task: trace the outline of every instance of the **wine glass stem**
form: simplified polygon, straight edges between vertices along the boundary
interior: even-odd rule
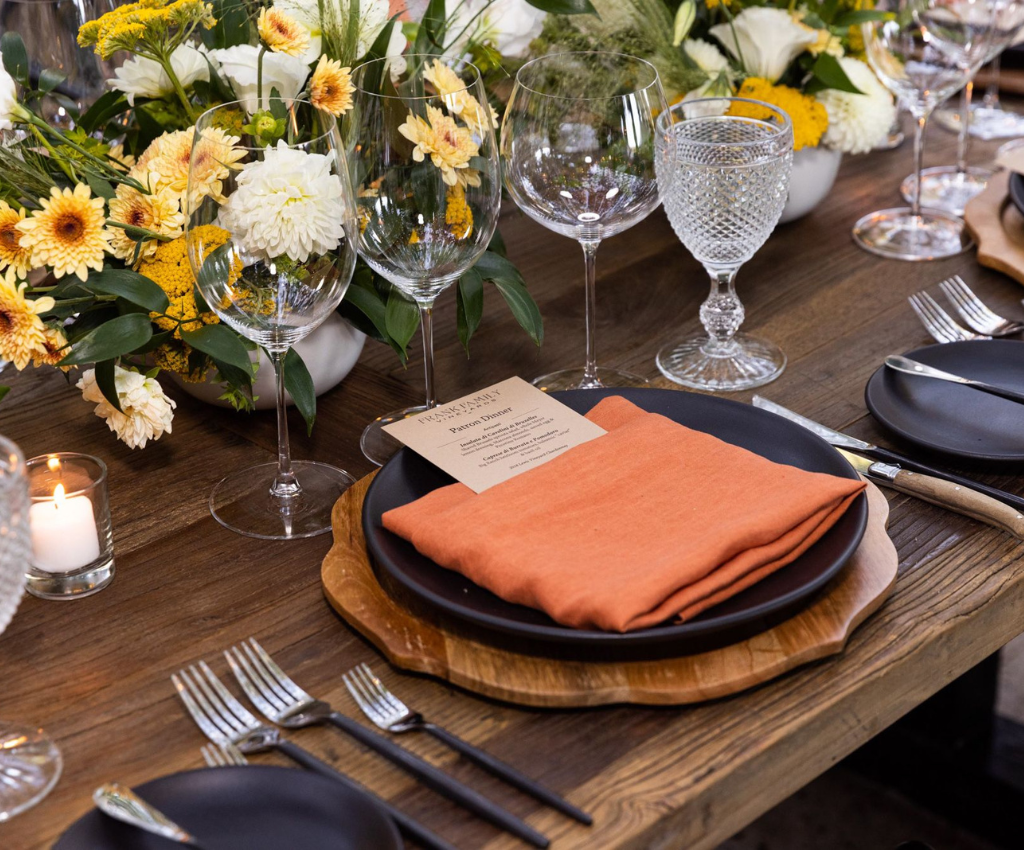
[[[706,267],[711,277],[711,285],[710,294],[700,308],[700,318],[709,338],[705,348],[708,354],[718,352],[725,354],[731,347],[732,339],[745,318],[745,309],[736,294],[734,283],[738,267],[730,268],[718,268]]]
[[[999,94],[999,81],[1001,60],[998,54],[992,61],[989,66],[991,76],[991,80],[986,88],[982,103],[984,107],[995,110],[1000,109]]]
[[[295,499],[301,492],[301,488],[292,469],[291,462],[285,395],[284,368],[284,351],[268,352],[275,371],[276,383],[276,405],[278,429],[278,470],[271,488],[271,494],[275,499],[289,501]]]
[[[434,301],[419,302],[421,321],[421,329],[424,359],[425,390],[426,398],[425,406],[429,409],[436,407],[436,402],[434,384],[434,353],[432,316]]]
[[[598,380],[595,345],[596,327],[596,254],[601,240],[580,240],[585,260],[585,315],[586,355],[584,375],[584,383]]]
[[[915,190],[911,206],[911,215],[916,218],[920,216],[921,210],[921,205],[920,201],[921,193],[920,189],[922,173],[924,131],[927,120],[927,113],[914,115],[916,124],[914,142],[914,168],[916,177],[915,182]]]
[[[969,131],[971,119],[971,111],[973,91],[973,79],[966,84],[962,91],[960,109],[960,128],[958,142],[957,174],[965,174],[967,170],[967,162],[969,150],[970,135]]]

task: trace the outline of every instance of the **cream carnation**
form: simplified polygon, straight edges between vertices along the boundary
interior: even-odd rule
[[[257,67],[260,48],[250,45],[238,45],[230,48],[209,51],[211,55],[219,65],[221,74],[229,80],[235,94],[244,104],[247,111],[253,114],[258,108],[269,109],[271,91],[275,88],[288,105],[299,93],[311,70],[303,58],[280,53],[266,52],[263,57],[262,90],[262,104],[257,105]]]
[[[285,256],[298,263],[306,262],[312,254],[323,254],[336,249],[344,233],[343,222],[345,215],[340,178],[331,172],[333,157],[290,148],[281,139],[276,149],[268,148],[262,160],[246,164],[236,178],[237,187],[219,211],[220,225],[231,232],[236,243],[251,254],[272,258]]]
[[[134,55],[115,71],[115,78],[107,81],[111,88],[124,92],[130,105],[134,106],[134,97],[159,98],[173,94],[174,89],[172,81],[160,64],[154,60]],[[187,44],[182,44],[174,50],[170,57],[171,65],[183,88],[187,90],[198,80],[209,81],[209,66],[206,59],[198,49]]]
[[[109,428],[125,443],[131,448],[144,448],[148,440],[157,440],[165,433],[171,433],[175,402],[167,397],[156,379],[114,365],[114,383],[122,411],[118,411],[108,402],[97,385],[94,368],[85,371],[76,386],[81,389],[85,400],[96,404],[95,413],[106,421]]]
[[[821,142],[828,147],[846,153],[865,153],[873,149],[885,139],[895,119],[896,112],[892,97],[864,62],[848,57],[843,57],[838,60],[849,79],[863,94],[855,94],[832,89],[828,89],[819,93],[816,98],[825,106],[828,113],[828,127]]]
[[[712,26],[709,31],[743,67],[747,76],[759,77],[774,83],[780,78],[794,59],[817,41],[817,34],[793,19],[788,12],[782,9],[767,7],[748,7],[738,14],[733,21]]]

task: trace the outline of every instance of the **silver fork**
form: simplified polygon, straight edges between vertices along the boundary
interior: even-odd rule
[[[1003,337],[1017,334],[1024,330],[1024,323],[1009,320],[995,313],[987,307],[962,279],[958,275],[941,282],[939,286],[969,327],[978,333],[996,337]]]
[[[343,674],[343,680],[351,695],[365,715],[380,728],[396,734],[412,731],[425,731],[489,772],[513,786],[587,826],[592,823],[592,817],[552,791],[521,773],[511,766],[440,727],[425,720],[421,714],[410,709],[388,689],[365,663]]]
[[[991,337],[974,333],[959,325],[935,300],[931,295],[923,291],[911,295],[908,299],[910,305],[931,336],[939,343],[946,343],[979,339],[991,339]]]
[[[239,766],[248,765],[248,761],[243,753],[233,744],[229,743],[215,747],[213,744],[204,745],[199,749],[208,767]]]
[[[253,637],[229,649],[224,654],[239,684],[256,707],[268,720],[286,728],[300,728],[312,725],[331,724],[408,772],[428,787],[488,821],[538,847],[547,847],[549,839],[490,800],[417,756],[333,709],[330,704],[314,698],[298,686],[276,663]]]
[[[355,792],[363,794],[372,799],[388,813],[403,832],[425,846],[439,850],[456,850],[453,846],[340,772],[293,743],[282,738],[278,730],[261,724],[226,688],[205,662],[200,661],[198,669],[193,665],[171,676],[172,682],[191,717],[210,741],[219,746],[233,744],[243,753],[253,753],[274,749],[286,755],[301,766],[339,782]]]

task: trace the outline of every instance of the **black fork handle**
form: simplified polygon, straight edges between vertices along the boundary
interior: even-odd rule
[[[373,793],[345,775],[292,742],[281,740],[273,747],[304,768],[336,781],[348,788],[369,797],[388,814],[404,834],[430,850],[457,850],[457,848]]]

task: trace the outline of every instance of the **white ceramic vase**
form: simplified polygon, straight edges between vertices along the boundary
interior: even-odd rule
[[[834,183],[842,157],[841,152],[819,147],[802,149],[794,153],[788,199],[778,223],[785,223],[798,219],[812,211],[830,192]]]
[[[335,386],[353,369],[365,343],[365,335],[354,328],[337,313],[333,313],[328,319],[308,336],[295,345],[295,349],[302,358],[312,378],[317,397]],[[259,349],[249,355],[254,359],[259,355],[259,369],[252,388],[256,398],[255,407],[260,410],[275,408],[275,382],[273,366],[263,351]],[[222,385],[211,380],[216,371],[211,370],[207,379],[199,383],[187,383],[174,373],[164,372],[186,393],[204,402],[221,407],[230,407],[229,403],[218,398],[223,392]],[[286,395],[287,404],[292,405],[291,395]]]

